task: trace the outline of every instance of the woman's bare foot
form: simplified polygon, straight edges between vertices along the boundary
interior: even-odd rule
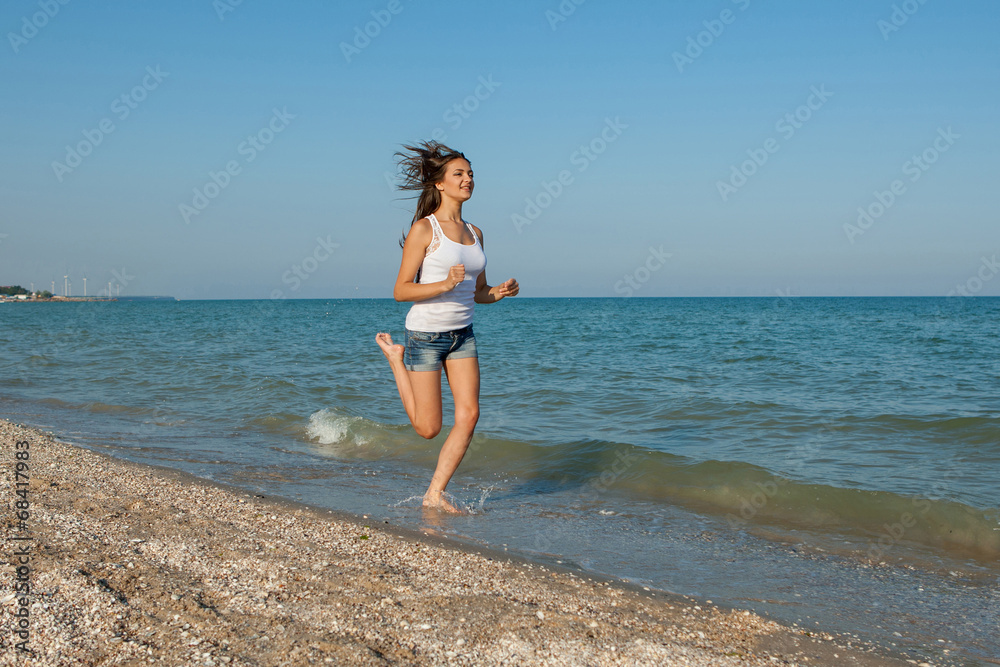
[[[376,336],[376,342],[382,350],[384,354],[391,364],[398,363],[403,364],[404,345],[394,344],[390,334],[388,333],[378,333]]]
[[[467,513],[462,509],[457,507],[446,499],[442,491],[428,491],[423,498],[423,507],[436,509],[450,513],[459,514]]]

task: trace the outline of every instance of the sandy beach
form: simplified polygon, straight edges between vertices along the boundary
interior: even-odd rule
[[[499,552],[473,549],[435,537],[208,482],[176,471],[129,463],[58,441],[49,434],[0,420],[6,538],[0,598],[3,609],[1,665],[295,665],[318,664],[355,665],[763,665],[767,664],[906,665],[908,661],[884,656],[845,637],[786,627],[752,614],[567,570],[558,571]]]

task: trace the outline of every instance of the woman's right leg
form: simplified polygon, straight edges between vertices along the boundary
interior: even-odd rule
[[[387,333],[378,333],[375,339],[390,363],[401,399],[409,419],[418,435],[429,439],[435,437],[441,430],[442,422],[441,371],[409,371],[403,363],[404,346],[393,343],[391,335]]]

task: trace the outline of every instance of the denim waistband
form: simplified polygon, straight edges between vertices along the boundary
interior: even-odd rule
[[[415,331],[415,333],[432,334],[441,337],[446,336],[455,337],[468,334],[473,332],[473,325],[471,324],[461,328],[449,331],[435,332]]]

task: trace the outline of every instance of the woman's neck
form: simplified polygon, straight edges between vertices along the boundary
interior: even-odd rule
[[[443,201],[434,214],[439,220],[450,220],[460,222],[462,219],[462,203],[453,201]]]

